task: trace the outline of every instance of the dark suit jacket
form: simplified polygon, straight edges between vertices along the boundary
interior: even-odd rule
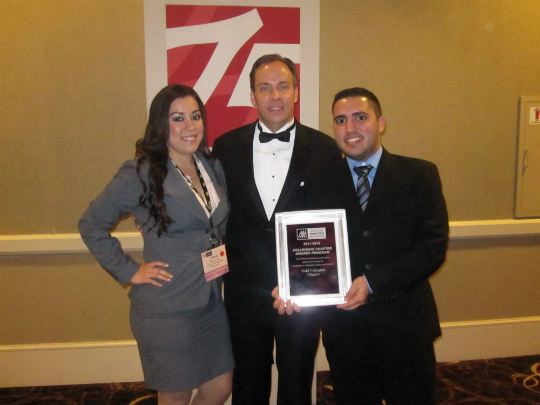
[[[432,341],[441,334],[435,302],[428,278],[435,273],[445,260],[449,230],[446,205],[437,168],[434,164],[423,160],[394,155],[384,149],[374,180],[365,213],[361,210],[350,171],[345,159],[340,160],[336,168],[336,180],[329,187],[335,187],[335,191],[326,195],[334,200],[333,207],[346,208],[349,233],[352,279],[365,275],[373,292],[369,297],[368,303],[356,310],[360,319],[372,320],[375,324],[390,325],[393,331]]]
[[[227,252],[231,271],[224,277],[225,291],[233,289],[242,291],[236,299],[255,295],[264,296],[266,300],[271,300],[270,292],[277,284],[276,248],[274,215],[268,220],[254,180],[253,163],[253,140],[256,123],[252,123],[224,134],[215,141],[213,151],[222,164],[226,177],[231,208],[227,229]],[[297,122],[294,148],[289,169],[275,212],[303,210],[316,208],[315,204],[320,197],[316,194],[321,188],[318,184],[331,178],[333,166],[342,158],[333,139],[325,134],[305,126]],[[236,298],[229,296],[225,300]]]

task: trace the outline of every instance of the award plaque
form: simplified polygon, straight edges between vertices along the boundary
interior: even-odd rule
[[[338,305],[345,302],[344,298],[351,286],[351,279],[346,215],[344,209],[331,209],[327,210],[312,210],[275,213],[277,259],[279,296],[286,301],[290,300],[300,306]]]

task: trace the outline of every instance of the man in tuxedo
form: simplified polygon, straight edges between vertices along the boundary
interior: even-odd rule
[[[428,278],[436,272],[445,260],[448,237],[448,216],[437,167],[428,161],[391,154],[381,146],[381,137],[386,125],[377,96],[364,88],[350,88],[336,94],[333,105],[333,127],[337,145],[346,156],[335,168],[333,181],[326,186],[333,208],[346,208],[348,226],[351,267],[353,283],[345,298],[346,303],[329,309],[322,324],[323,341],[328,359],[337,405],[381,405],[383,399],[387,405],[435,405],[436,364],[433,343],[441,334],[436,306]],[[278,297],[275,289],[275,306],[279,313],[294,313],[293,308]]]
[[[271,369],[273,362],[274,338],[276,343],[276,364],[278,371],[278,405],[311,405],[311,388],[315,357],[320,334],[319,310],[307,309],[296,317],[281,317],[273,310],[271,291],[277,284],[277,272],[274,217],[276,212],[304,210],[321,207],[318,203],[320,183],[329,177],[334,166],[342,157],[332,137],[303,125],[294,118],[294,106],[298,99],[298,85],[295,64],[289,59],[275,54],[261,56],[254,64],[250,76],[251,100],[258,112],[258,121],[221,135],[214,143],[213,152],[223,165],[227,183],[231,209],[227,227],[226,242],[230,271],[224,278],[224,297],[229,319],[235,364],[232,399],[233,405],[268,405],[271,386]]]

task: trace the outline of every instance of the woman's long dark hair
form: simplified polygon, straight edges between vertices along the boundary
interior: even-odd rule
[[[143,185],[143,192],[138,200],[149,209],[149,219],[153,218],[155,223],[150,230],[157,226],[158,237],[165,232],[172,219],[168,216],[164,196],[163,182],[168,172],[167,166],[169,155],[168,150],[169,128],[169,113],[171,104],[177,99],[192,96],[198,104],[204,126],[203,137],[198,149],[206,158],[210,156],[207,142],[206,125],[206,113],[204,105],[196,92],[190,87],[179,84],[165,86],[155,97],[150,107],[148,123],[143,137],[136,142],[137,173]],[[148,185],[144,182],[140,174],[140,169],[143,162],[148,162],[149,166]]]

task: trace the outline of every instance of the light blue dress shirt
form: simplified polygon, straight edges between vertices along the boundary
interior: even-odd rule
[[[365,161],[357,161],[348,157],[346,158],[353,178],[354,184],[355,189],[359,177],[354,170],[354,167],[372,165],[372,169],[370,171],[368,175],[368,180],[371,188],[373,183],[377,170],[382,154],[382,145],[376,152]],[[370,286],[369,282],[366,277],[366,279],[370,293],[374,293]]]
[[[373,183],[376,173],[382,154],[382,145],[374,154],[365,161],[357,161],[348,157],[346,158],[353,178],[355,189],[357,184],[358,178],[359,177],[353,169],[358,166],[363,166],[372,165],[373,167],[368,175],[368,180],[371,188]]]

